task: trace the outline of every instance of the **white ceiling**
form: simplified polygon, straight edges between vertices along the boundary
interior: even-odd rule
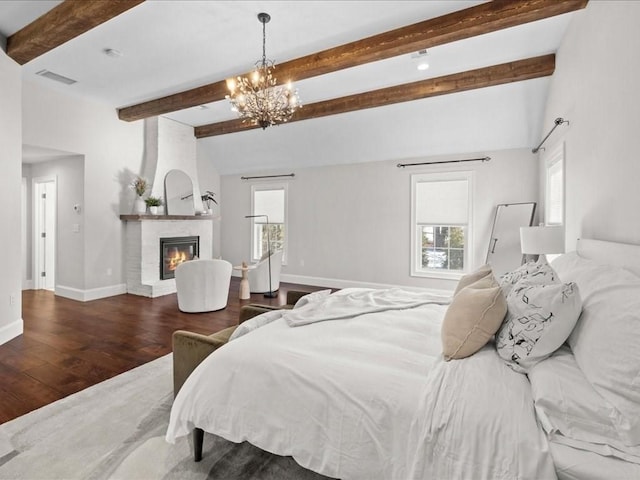
[[[261,26],[255,15],[264,10],[273,17],[267,25],[267,56],[278,63],[481,3],[477,1],[203,1],[148,0],[142,4],[22,66],[24,79],[53,89],[106,103],[115,109],[247,72],[261,56]],[[285,163],[301,166],[392,158],[404,152],[410,156],[453,153],[486,149],[529,147],[537,143],[548,81],[541,79],[300,122],[271,129],[245,132],[199,140],[201,146],[222,174],[278,167]],[[427,57],[431,68],[423,72],[416,69],[416,60],[407,55],[297,82],[302,104],[544,54],[556,51],[573,13],[429,49]],[[60,2],[54,1],[4,1],[0,1],[0,35],[9,36]],[[165,115],[192,126],[235,118],[225,101],[209,104],[207,109],[193,108]],[[394,153],[382,147],[354,159],[354,150],[381,143],[379,137],[390,124],[406,124],[406,130],[396,134],[407,148],[395,146]],[[34,75],[43,68],[78,81],[68,86]],[[336,155],[327,155],[326,136],[334,142],[345,136],[352,141],[335,145]],[[103,53],[107,47],[122,51],[123,57],[111,58]],[[429,128],[427,136],[414,131],[425,123]],[[318,145],[318,152],[309,151],[307,144]],[[300,155],[285,154],[293,148],[301,151]],[[340,135],[331,136],[339,124]]]

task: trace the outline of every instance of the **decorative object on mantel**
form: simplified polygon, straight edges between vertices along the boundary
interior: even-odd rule
[[[215,193],[211,191],[207,190],[204,194],[201,195],[201,200],[206,204],[207,210],[207,214],[210,215],[213,213],[211,205],[211,202],[218,204],[218,202],[214,199]]]
[[[300,104],[297,90],[293,88],[290,81],[284,86],[279,86],[272,72],[275,68],[275,62],[266,58],[266,25],[271,19],[270,15],[264,12],[258,14],[258,19],[263,25],[263,53],[261,61],[256,62],[256,69],[247,77],[239,77],[227,79],[227,87],[230,93],[226,97],[232,105],[232,110],[237,112],[243,123],[248,120],[254,125],[258,125],[264,130],[269,126],[287,122],[301,105]]]
[[[145,201],[147,207],[149,207],[149,212],[153,215],[157,215],[159,207],[163,205],[163,202],[161,197],[159,197],[149,196]]]
[[[134,190],[136,194],[136,200],[135,198],[133,213],[142,214],[146,213],[146,208],[145,201],[142,197],[147,190],[149,186],[147,180],[139,176],[132,181],[131,186]]]

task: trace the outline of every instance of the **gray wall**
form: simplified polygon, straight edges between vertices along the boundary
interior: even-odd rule
[[[23,175],[27,180],[27,238],[23,240],[27,251],[26,275],[28,280],[32,280],[32,263],[33,241],[32,225],[33,221],[31,207],[33,199],[32,182],[34,178],[43,177],[56,177],[57,185],[57,192],[56,285],[78,289],[84,289],[85,226],[84,221],[84,160],[80,155],[67,158],[53,160],[23,166]],[[80,211],[76,212],[73,208],[75,204],[80,205]],[[74,225],[78,226],[78,231],[74,233]]]
[[[20,67],[0,49],[0,165],[2,169],[0,184],[0,221],[3,233],[0,237],[0,250],[3,260],[3,275],[0,275],[0,344],[1,344],[22,333],[21,304],[21,209],[21,193],[22,121],[21,102],[22,92]]]
[[[84,195],[83,204],[84,239],[83,292],[75,287],[68,291],[79,296],[115,292],[119,292],[117,287],[124,284],[122,267],[123,263],[123,226],[118,214],[131,212],[135,194],[129,186],[131,179],[141,172],[144,152],[144,122],[123,122],[118,119],[112,107],[100,103],[72,97],[24,81],[23,110],[24,123],[23,143],[30,145],[62,151],[78,153],[84,157]]]
[[[285,280],[318,285],[340,286],[377,284],[416,286],[447,289],[454,288],[456,281],[410,277],[410,205],[411,199],[410,176],[415,173],[460,170],[475,170],[474,236],[472,241],[475,266],[484,263],[496,204],[538,200],[537,160],[527,149],[479,152],[479,156],[489,155],[493,159],[486,163],[475,162],[457,165],[401,168],[395,167],[399,160],[303,169],[295,169],[295,178],[288,181],[288,260],[282,271]],[[250,259],[250,222],[243,216],[250,213],[250,199],[251,181],[242,181],[239,175],[221,176],[222,198],[222,256],[235,264]],[[476,158],[476,153],[452,157],[434,157],[415,159],[411,161],[431,161],[462,158]],[[326,145],[326,154],[331,155],[331,145]]]
[[[572,21],[557,55],[555,72],[552,81],[545,112],[545,127],[549,128],[557,116],[570,120],[570,125],[558,128],[546,145],[550,152],[558,142],[565,141],[566,189],[566,246],[568,250],[574,249],[577,237],[594,238],[640,244],[640,224],[638,220],[640,164],[637,157],[640,150],[640,95],[637,90],[640,83],[640,37],[637,30],[640,19],[640,1],[591,1]]]

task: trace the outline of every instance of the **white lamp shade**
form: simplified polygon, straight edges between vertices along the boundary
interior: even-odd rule
[[[561,226],[534,226],[530,227],[520,227],[521,248],[523,254],[555,254],[564,252],[564,228]]]

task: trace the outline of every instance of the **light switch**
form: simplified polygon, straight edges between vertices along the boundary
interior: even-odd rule
[[[76,223],[72,225],[72,231],[75,233],[79,233],[80,231],[80,225]]]

